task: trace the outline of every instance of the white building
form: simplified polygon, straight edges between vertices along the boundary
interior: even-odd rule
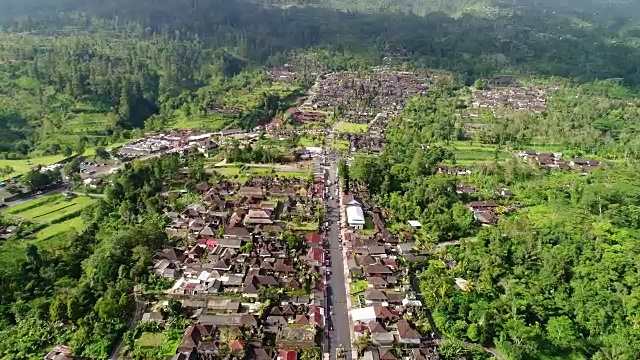
[[[351,310],[352,321],[355,322],[361,321],[359,322],[367,323],[371,321],[375,321],[377,318],[375,310],[373,306],[362,308],[356,308]]]
[[[364,228],[365,223],[365,219],[362,208],[358,206],[350,206],[346,208],[347,222],[350,227],[354,229],[360,230]]]

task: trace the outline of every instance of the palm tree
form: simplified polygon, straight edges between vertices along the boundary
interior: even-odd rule
[[[361,335],[356,338],[355,343],[357,350],[358,348],[358,353],[361,354],[368,348],[373,345],[373,343],[372,338],[368,335]]]

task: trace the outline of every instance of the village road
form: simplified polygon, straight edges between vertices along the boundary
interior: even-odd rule
[[[131,330],[135,328],[136,323],[141,320],[146,304],[146,302],[140,299],[138,295],[138,291],[134,289],[134,293],[135,309],[133,316],[130,320],[127,330]],[[122,359],[122,354],[124,347],[124,337],[121,337],[118,341],[117,345],[114,348],[110,356],[109,355],[109,360],[115,360]]]
[[[326,199],[327,219],[330,223],[326,231],[328,239],[330,251],[330,264],[331,274],[328,279],[327,284],[327,290],[328,306],[331,310],[332,315],[328,315],[328,319],[333,326],[333,330],[329,331],[330,341],[330,359],[336,359],[336,348],[342,346],[345,350],[345,355],[347,360],[351,360],[351,353],[350,326],[346,295],[346,282],[342,248],[341,250],[340,245],[341,241],[339,231],[339,223],[340,213],[338,200],[336,196],[337,186],[336,161],[329,161],[328,178],[330,182],[328,195],[332,199]]]

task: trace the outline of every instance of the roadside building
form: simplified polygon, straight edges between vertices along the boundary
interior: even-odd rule
[[[363,229],[365,224],[365,218],[361,207],[357,206],[350,206],[346,208],[347,220],[349,227],[354,229],[359,230]]]

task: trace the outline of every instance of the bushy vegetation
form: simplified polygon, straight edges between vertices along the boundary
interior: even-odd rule
[[[423,227],[414,233],[420,244],[436,253],[428,263],[415,265],[426,308],[431,310],[436,325],[447,337],[487,345],[496,345],[511,359],[533,359],[557,356],[565,358],[634,359],[640,357],[640,334],[634,326],[637,315],[638,272],[635,265],[640,258],[638,243],[640,224],[635,217],[640,201],[636,187],[639,168],[636,161],[612,162],[585,176],[570,171],[553,172],[512,158],[508,161],[489,159],[472,167],[472,176],[452,177],[436,173],[437,165],[444,160],[456,160],[446,145],[425,147],[425,141],[446,139],[454,128],[452,105],[456,98],[455,92],[444,83],[434,87],[432,94],[415,100],[400,118],[389,126],[385,152],[379,157],[358,154],[349,170],[349,181],[366,185],[392,215],[389,226],[406,230],[406,220],[419,219]],[[501,215],[497,227],[479,228],[464,202],[474,199],[498,201],[503,204],[521,203],[525,208]],[[477,194],[460,196],[455,193],[456,185],[462,182],[478,186]],[[438,242],[465,238],[461,247],[452,246],[439,249],[435,246]],[[505,186],[515,192],[511,199],[501,199],[495,191]],[[616,157],[620,155],[616,147],[603,146],[600,155]],[[467,279],[468,285],[463,291],[456,285],[455,278]],[[574,130],[579,133],[593,124],[584,122]],[[602,133],[597,141],[606,142],[606,134]],[[584,137],[578,146],[587,146]],[[633,133],[634,127],[624,130]]]
[[[30,244],[23,248],[24,255],[0,268],[0,322],[2,326],[0,344],[0,356],[21,359],[41,358],[46,349],[56,343],[68,343],[76,353],[95,358],[106,358],[114,341],[126,330],[127,315],[133,308],[132,290],[135,284],[146,281],[153,253],[166,243],[163,218],[159,215],[162,210],[159,195],[163,182],[172,180],[183,165],[177,156],[170,156],[145,164],[128,165],[117,176],[113,185],[107,189],[105,198],[86,216],[88,228],[81,232],[70,231],[63,242],[56,248],[39,248]],[[31,211],[26,206],[23,211]]]

